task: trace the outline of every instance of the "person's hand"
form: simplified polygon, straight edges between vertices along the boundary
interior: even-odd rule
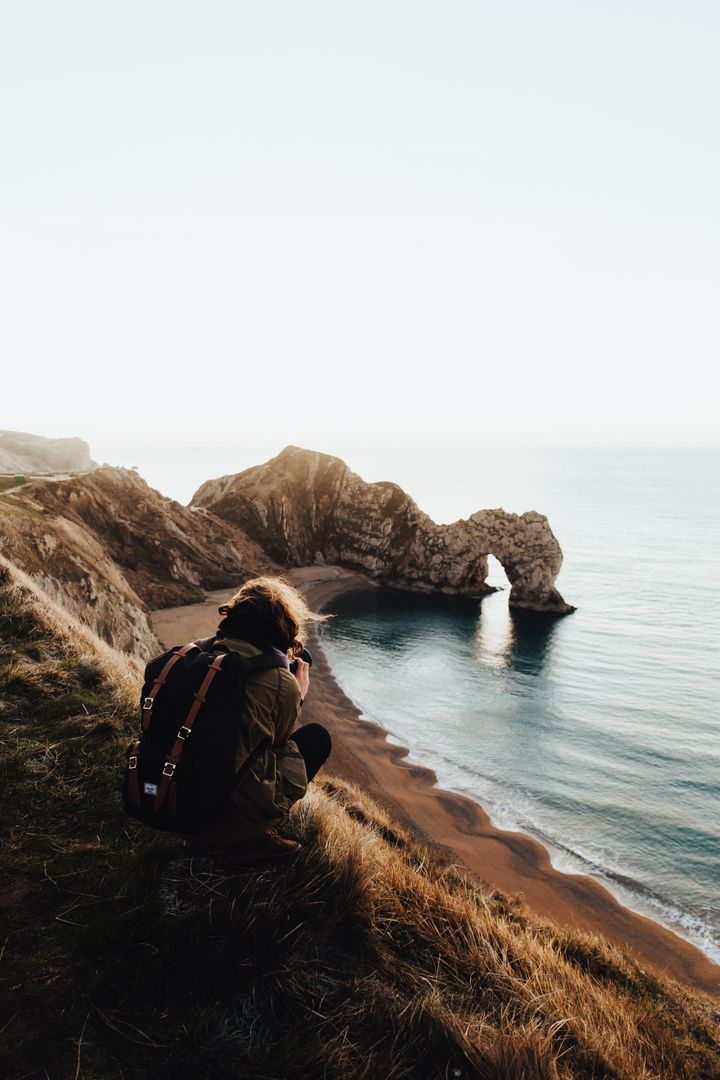
[[[310,665],[299,657],[296,659],[297,667],[294,675],[299,685],[302,699],[304,700],[309,690],[310,674]]]

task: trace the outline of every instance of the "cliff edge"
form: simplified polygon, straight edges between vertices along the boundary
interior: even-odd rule
[[[562,562],[562,551],[545,517],[538,513],[510,514],[501,509],[482,510],[450,525],[436,525],[397,484],[386,482],[367,483],[337,457],[290,446],[270,461],[242,472],[206,482],[194,495],[190,506],[208,510],[243,530],[274,559],[288,567],[328,562],[362,570],[380,582],[406,588],[478,596],[495,590],[487,584],[488,554],[499,559],[512,586],[509,601],[512,607],[563,615],[575,610],[554,587]]]
[[[193,857],[181,850],[178,838],[138,826],[124,815],[118,791],[126,746],[136,729],[141,666],[132,658],[114,651],[54,604],[39,587],[0,556],[0,811],[2,841],[0,902],[4,923],[0,997],[7,1005],[0,1048],[0,1076],[178,1080],[234,1076],[267,1080],[458,1077],[515,1080],[647,1080],[651,1077],[708,1078],[720,1075],[717,1002],[647,971],[598,936],[562,928],[535,915],[519,902],[478,883],[428,849],[361,790],[326,773],[315,779],[281,830],[303,844],[296,858],[262,872],[238,864],[231,850]]]

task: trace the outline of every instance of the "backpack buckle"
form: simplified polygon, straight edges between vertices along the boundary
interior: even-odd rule
[[[191,732],[191,728],[186,725],[182,725],[179,730],[176,737],[184,741],[188,738]]]
[[[148,696],[144,698],[142,709],[144,711],[151,711],[153,707],[154,701],[154,697]]]
[[[172,777],[176,768],[176,764],[170,761],[166,761],[163,770],[162,775],[165,777]]]
[[[131,755],[128,760],[128,769],[133,770],[137,768],[137,763],[138,759],[137,755]]]

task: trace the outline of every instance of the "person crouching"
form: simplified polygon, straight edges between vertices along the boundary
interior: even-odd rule
[[[218,607],[222,617],[215,636],[195,642],[203,651],[230,651],[248,659],[270,651],[278,654],[279,666],[250,672],[246,678],[235,760],[236,781],[222,816],[200,832],[184,837],[188,851],[198,852],[214,848],[233,848],[233,853],[251,859],[274,860],[294,854],[301,844],[278,835],[275,827],[285,821],[291,807],[306,794],[308,784],[331,754],[330,733],[320,724],[311,723],[296,727],[310,685],[310,664],[301,658],[303,648],[302,636],[308,624],[329,618],[311,611],[300,593],[281,578],[260,577],[247,581],[229,602]]]

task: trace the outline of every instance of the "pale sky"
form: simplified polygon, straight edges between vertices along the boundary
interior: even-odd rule
[[[702,446],[718,444],[720,113],[720,6],[715,2],[507,0],[355,0],[192,0],[0,0],[0,427],[101,441],[183,444],[401,444]]]

